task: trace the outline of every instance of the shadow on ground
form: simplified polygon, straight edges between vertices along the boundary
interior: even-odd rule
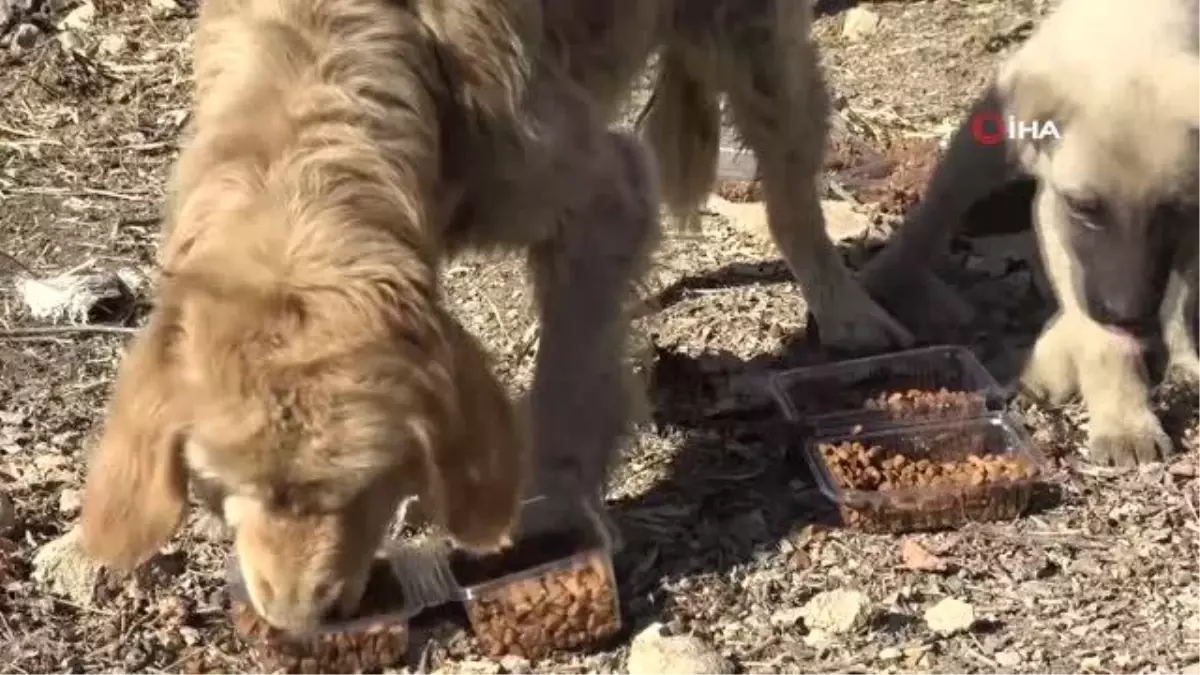
[[[813,335],[793,334],[781,352],[741,359],[725,351],[694,356],[656,347],[650,392],[656,436],[677,439],[680,446],[666,478],[639,496],[611,501],[610,506],[626,538],[626,547],[616,560],[631,631],[663,611],[669,595],[662,587],[698,576],[727,573],[739,565],[752,570],[758,563],[777,556],[808,525],[838,526],[839,518],[833,505],[819,492],[798,450],[800,440],[783,428],[782,419],[765,388],[767,376],[774,371],[846,358],[822,348]],[[1050,311],[1036,290],[1031,272],[1014,263],[993,277],[963,271],[961,278],[951,278],[979,310],[978,321],[957,336],[923,340],[924,345],[950,342],[968,345],[1002,382],[1016,373]],[[686,278],[663,290],[651,304],[665,309],[696,290],[790,280],[789,272],[780,260],[749,264],[736,264]],[[1036,494],[1031,512],[1053,508],[1060,500],[1051,488]]]

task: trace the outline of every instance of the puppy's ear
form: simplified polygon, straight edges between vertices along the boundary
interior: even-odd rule
[[[448,371],[452,396],[436,435],[441,441],[428,448],[426,497],[430,498],[432,515],[461,546],[480,551],[492,551],[507,545],[516,519],[527,466],[526,434],[503,387],[490,369],[486,352],[468,332],[451,317],[443,315],[443,331],[449,347],[450,361]]]
[[[171,355],[175,331],[172,313],[156,308],[144,330],[136,337],[121,364],[99,443],[90,460],[82,507],[82,536],[84,551],[102,563],[120,568],[132,568],[155,553],[176,530],[185,512],[187,480],[180,447],[182,427]]]
[[[1020,55],[1001,68],[995,83],[996,94],[1003,108],[1003,115],[1019,123],[1029,124],[1036,123],[1041,129],[1050,124],[1061,134],[1071,115],[1071,101],[1068,83],[1063,82],[1064,75],[1033,58],[1024,58]],[[1033,175],[1038,175],[1037,166],[1045,157],[1050,145],[1057,140],[1052,134],[1041,138],[1026,136],[1010,139],[1010,145],[1023,169]]]

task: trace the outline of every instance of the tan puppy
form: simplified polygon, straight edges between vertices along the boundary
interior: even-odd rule
[[[905,302],[919,312],[951,307],[961,317],[966,315],[925,266],[924,258],[939,255],[969,206],[1018,172],[1038,179],[1034,218],[1044,265],[1061,309],[1038,341],[1021,382],[1029,393],[1058,402],[1080,393],[1090,412],[1089,443],[1094,461],[1125,464],[1154,460],[1172,446],[1149,404],[1150,378],[1144,353],[1156,342],[1166,340],[1173,371],[1196,383],[1200,366],[1188,325],[1196,302],[1198,153],[1197,130],[1200,125],[1200,61],[1197,56],[1197,1],[1159,0],[1137,3],[1120,0],[1065,0],[1000,70],[993,85],[964,122],[930,184],[926,197],[868,271],[869,287],[898,311]],[[1005,144],[982,144],[970,121],[982,113],[997,112],[1029,131],[1011,129]],[[905,278],[923,281],[925,296],[921,297]]]

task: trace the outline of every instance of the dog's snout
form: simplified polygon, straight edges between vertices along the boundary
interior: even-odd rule
[[[302,632],[314,629],[324,620],[329,618],[339,607],[345,585],[337,580],[320,580],[313,583],[280,584],[280,580],[273,581],[265,576],[253,576],[248,590],[250,597],[257,610],[266,622],[278,629],[291,632]]]

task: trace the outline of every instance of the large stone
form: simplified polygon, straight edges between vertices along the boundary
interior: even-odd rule
[[[810,631],[818,631],[830,635],[839,635],[849,633],[864,626],[869,616],[869,600],[864,594],[856,590],[837,589],[821,593],[811,598],[804,608],[804,621]]]
[[[65,596],[77,605],[86,606],[93,604],[95,596],[95,590],[100,580],[102,571],[101,566],[86,555],[81,547],[78,530],[72,529],[66,534],[44,545],[34,556],[32,578],[43,590]]]
[[[627,664],[627,672],[631,675],[682,675],[686,674],[705,675],[718,675],[731,672],[731,664],[706,642],[694,636],[686,635],[672,636],[662,635],[662,623],[653,623],[636,636],[631,643]]]

